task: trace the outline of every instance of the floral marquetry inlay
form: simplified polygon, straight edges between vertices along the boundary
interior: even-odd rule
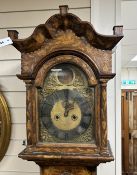
[[[39,49],[34,52],[29,53],[25,54],[22,54],[22,73],[31,73],[34,71],[35,67],[40,60],[47,55],[55,51],[60,50],[70,49],[76,50],[80,52],[84,53],[89,56],[94,63],[95,64],[97,65],[98,69],[100,69],[100,72],[105,73],[110,73],[111,71],[111,56],[112,52],[110,51],[105,51],[105,52],[99,49],[92,47],[84,37],[77,37],[73,31],[69,30],[65,31],[64,33],[64,31],[58,32],[55,36],[55,38],[50,40],[47,42]]]

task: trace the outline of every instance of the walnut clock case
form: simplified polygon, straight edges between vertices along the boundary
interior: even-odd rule
[[[50,17],[45,24],[42,24],[36,27],[32,35],[25,39],[18,39],[18,32],[14,30],[9,30],[7,34],[12,38],[14,47],[21,52],[21,74],[16,76],[26,83],[26,110],[27,114],[26,118],[27,140],[27,144],[26,149],[19,154],[19,157],[23,159],[36,162],[40,167],[41,171],[41,175],[96,175],[96,168],[100,163],[112,161],[113,158],[107,138],[107,94],[106,89],[108,80],[112,79],[115,75],[112,71],[112,50],[122,38],[122,26],[114,26],[114,34],[111,36],[99,35],[94,29],[92,25],[87,22],[83,22],[76,16],[67,12],[69,7],[65,6],[60,6],[60,14],[56,14]]]

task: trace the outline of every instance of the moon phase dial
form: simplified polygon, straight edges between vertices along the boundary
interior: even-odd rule
[[[85,98],[85,97],[79,94],[77,90],[61,89],[63,90],[58,90],[47,96],[42,102],[40,106],[41,111],[40,112],[41,121],[43,125],[52,137],[55,137],[61,140],[65,140],[65,141],[74,139],[74,138],[78,137],[85,132],[88,128],[91,122],[92,115],[91,108],[89,103]]]

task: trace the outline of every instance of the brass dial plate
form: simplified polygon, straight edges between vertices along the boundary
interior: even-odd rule
[[[94,122],[94,88],[88,86],[88,82],[86,77],[82,70],[81,70],[76,66],[69,64],[59,64],[51,69],[48,73],[46,79],[45,77],[45,82],[43,88],[38,90],[39,98],[39,103],[40,111],[39,109],[40,123],[39,125],[40,129],[39,137],[41,142],[63,142],[88,143],[95,143]],[[68,91],[68,97],[64,94]]]

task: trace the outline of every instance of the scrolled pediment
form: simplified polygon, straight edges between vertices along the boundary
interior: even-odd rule
[[[14,30],[8,30],[8,34],[11,38],[13,41],[13,46],[22,53],[28,53],[33,52],[39,49],[51,40],[55,38],[57,33],[62,31],[64,32],[68,30],[72,30],[75,35],[79,37],[83,37],[87,40],[90,45],[98,49],[105,50],[112,50],[116,45],[123,37],[122,30],[122,26],[115,26],[114,29],[114,35],[103,35],[96,32],[94,28],[90,23],[83,21],[75,15],[70,13],[67,13],[67,8],[68,7],[64,6],[60,8],[60,14],[56,14],[51,17],[47,20],[45,24],[41,24],[37,26],[32,34],[32,35],[25,39],[18,39],[18,32]]]

